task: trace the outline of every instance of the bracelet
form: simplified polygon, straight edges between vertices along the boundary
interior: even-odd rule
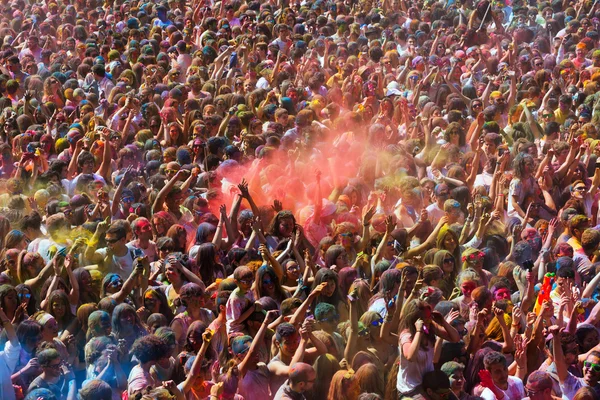
[[[2,322],[2,325],[4,325],[8,323],[11,323],[11,321],[7,319],[5,320],[0,321]]]

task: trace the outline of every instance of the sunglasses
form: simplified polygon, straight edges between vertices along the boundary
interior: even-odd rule
[[[444,259],[443,262],[446,263],[454,263],[454,259],[450,258],[446,259]]]
[[[105,239],[106,242],[112,244],[117,242],[123,238],[114,238],[112,239]]]
[[[472,107],[473,108],[478,108],[482,107],[482,104],[476,103],[477,104],[473,104]]]
[[[263,285],[268,285],[273,284],[273,281],[269,279],[265,280],[262,281]]]
[[[358,332],[358,336],[363,337],[365,337],[369,335],[369,333],[368,329],[363,329]]]
[[[372,326],[377,327],[381,326],[383,324],[384,320],[385,319],[381,318],[380,319],[372,321],[371,324]]]
[[[545,118],[550,118],[554,115],[551,113],[549,114],[542,114],[542,117]]]
[[[135,199],[132,197],[126,197],[121,199],[121,202],[126,203],[133,203]]]
[[[584,361],[584,368],[592,369],[594,372],[599,373],[600,373],[600,364],[598,364],[592,363],[588,361]]]
[[[352,233],[344,233],[340,234],[340,236],[349,238],[353,236]]]
[[[240,282],[244,284],[249,285],[253,283],[254,281],[254,279],[250,278],[248,279],[240,279]]]
[[[172,169],[167,169],[165,172],[168,174],[174,174],[178,172],[178,170]]]
[[[574,189],[574,190],[579,192],[583,192],[587,189],[584,187],[577,187],[575,188]]]

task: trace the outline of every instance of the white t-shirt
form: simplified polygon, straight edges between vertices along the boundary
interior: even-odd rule
[[[523,383],[521,379],[517,377],[512,376],[508,376],[508,386],[507,390],[501,390],[504,394],[504,400],[520,400],[525,397],[525,393]],[[479,395],[481,397],[485,400],[496,400],[496,397],[492,391],[488,388],[484,388]],[[480,385],[474,389],[474,394],[477,395],[475,392],[482,387]]]
[[[428,213],[429,219],[432,225],[435,226],[438,222],[445,214],[444,210],[440,208],[437,204],[437,202],[435,202],[427,207],[426,210]]]
[[[112,258],[113,264],[110,269],[112,273],[113,272],[118,274],[125,280],[131,273],[133,269],[133,262],[136,256],[134,249],[129,248],[125,256],[119,257],[113,254]],[[101,248],[96,251],[96,253],[101,254],[103,258],[106,257],[107,252],[107,248]]]
[[[71,180],[68,194],[69,196],[73,196],[77,185],[78,179],[83,175],[81,174],[80,174]],[[95,180],[100,180],[105,183],[105,182],[104,178],[100,175],[99,175],[95,173],[92,174]]]
[[[434,370],[434,366],[433,362],[434,356],[434,346],[431,342],[429,349],[425,350],[421,347],[419,348],[416,361],[408,361],[404,355],[402,349],[403,345],[407,343],[412,343],[411,333],[406,329],[400,336],[400,362],[397,380],[397,389],[400,394],[406,394],[412,391],[418,386],[422,384],[423,377],[425,373]]]

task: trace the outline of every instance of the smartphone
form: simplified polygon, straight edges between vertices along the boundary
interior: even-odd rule
[[[534,264],[532,260],[527,260],[523,262],[523,269],[528,271],[531,272],[534,266]]]

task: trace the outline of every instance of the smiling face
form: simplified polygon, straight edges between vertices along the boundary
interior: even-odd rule
[[[593,355],[589,355],[586,359],[584,363],[583,369],[584,379],[585,383],[589,386],[595,386],[600,378],[600,358]]]
[[[293,281],[297,281],[300,275],[300,268],[296,262],[292,261],[291,261],[286,264],[285,269],[286,267],[286,274],[289,280]]]
[[[453,373],[453,374],[449,376],[451,390],[456,394],[460,393],[463,390],[465,382],[464,375],[463,371],[459,370],[458,370]]]
[[[54,338],[58,336],[58,324],[55,318],[52,317],[44,324],[42,332],[44,342],[45,341],[52,341]]]
[[[57,299],[56,299],[52,301],[51,305],[51,309],[52,313],[56,318],[60,318],[64,317],[66,310],[65,306],[63,302]]]

